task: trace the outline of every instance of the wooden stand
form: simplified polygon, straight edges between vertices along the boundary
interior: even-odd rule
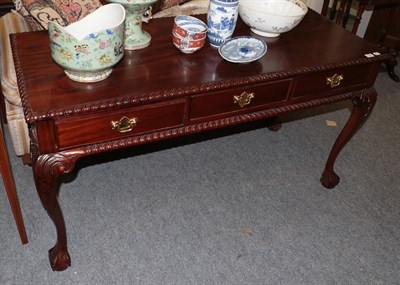
[[[2,129],[2,125],[0,123],[0,169],[4,184],[5,188],[9,201],[14,217],[19,233],[21,241],[24,244],[28,243],[28,240],[22,216],[15,185],[10,165],[7,151],[5,143]]]
[[[385,52],[393,55],[393,57],[384,62],[389,76],[392,79],[397,82],[400,81],[399,76],[396,75],[394,69],[397,64],[396,57],[398,56],[400,49],[400,21],[398,20],[400,16],[400,0],[357,0],[358,4],[357,14],[351,32],[356,34],[364,11],[367,6],[370,5],[374,7],[373,13],[368,25],[364,38],[368,41],[375,44]],[[331,9],[329,15],[329,20],[335,20],[336,24],[345,27],[349,16],[352,0],[333,0]],[[326,17],[328,13],[330,0],[324,0],[321,14]],[[337,7],[340,2],[339,8]]]
[[[399,19],[400,15],[400,0],[387,0],[385,5],[376,5],[375,7],[367,29],[364,38],[370,42],[376,44],[385,50],[385,52],[390,53],[394,55],[393,59],[386,62],[385,63],[389,76],[396,82],[400,82],[399,76],[395,74],[394,69],[397,64],[395,57],[399,56],[400,48],[400,23]]]

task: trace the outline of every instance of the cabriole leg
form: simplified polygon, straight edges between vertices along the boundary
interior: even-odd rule
[[[71,266],[71,260],[68,252],[67,243],[67,236],[64,218],[57,198],[58,186],[58,178],[60,174],[69,172],[73,169],[75,162],[82,154],[78,153],[66,154],[56,153],[58,154],[50,154],[40,155],[33,161],[33,170],[36,187],[42,203],[52,221],[56,227],[57,239],[55,246],[49,250],[49,256],[51,268],[55,271],[61,271]]]
[[[376,102],[377,96],[376,90],[373,88],[369,88],[371,89],[366,89],[359,92],[355,92],[352,98],[353,109],[348,121],[339,135],[333,146],[327,161],[324,171],[320,180],[323,186],[329,189],[334,187],[338,184],[340,179],[338,175],[334,172],[334,164],[337,157],[339,153],[346,144],[362,125],[364,121],[368,118]]]

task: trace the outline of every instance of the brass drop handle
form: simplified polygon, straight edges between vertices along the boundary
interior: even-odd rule
[[[118,121],[111,121],[111,123],[112,129],[116,129],[118,132],[123,133],[131,131],[133,128],[138,122],[139,121],[137,117],[131,118],[131,119],[125,116]]]
[[[327,77],[326,79],[327,79],[326,83],[328,86],[329,84],[331,88],[333,88],[340,85],[342,80],[344,79],[343,75],[342,74],[338,75],[340,74],[335,74],[331,77]]]
[[[249,93],[246,91],[245,91],[240,95],[233,96],[234,102],[234,103],[239,105],[242,108],[247,105],[251,103],[251,101],[255,96],[255,94],[253,93]]]

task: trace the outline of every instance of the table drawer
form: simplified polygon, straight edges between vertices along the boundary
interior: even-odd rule
[[[60,119],[56,123],[58,138],[58,143],[60,148],[84,145],[105,141],[117,139],[130,136],[179,126],[183,125],[186,102],[185,98],[171,101],[151,104],[96,114],[89,114],[71,118]]]
[[[319,94],[332,91],[336,93],[340,90],[341,91],[349,87],[358,87],[361,85],[367,85],[369,78],[370,69],[369,66],[361,65],[350,68],[346,68],[340,69],[321,72],[315,74],[311,74],[307,76],[303,76],[299,78],[293,96],[294,98],[303,96]]]
[[[211,94],[206,94],[196,95],[192,97],[190,112],[190,119],[192,120],[212,116],[230,113],[234,114],[239,113],[245,113],[261,107],[262,106],[287,100],[288,92],[291,81],[291,79],[270,83],[266,83],[250,86],[240,87],[222,91],[215,92]]]

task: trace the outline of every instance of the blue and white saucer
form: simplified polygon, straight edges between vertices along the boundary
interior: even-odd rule
[[[261,40],[254,37],[246,36],[242,36],[229,39],[220,46],[218,50],[221,56],[226,60],[230,62],[237,63],[248,63],[259,59],[264,56],[267,51],[267,46],[265,42]]]

